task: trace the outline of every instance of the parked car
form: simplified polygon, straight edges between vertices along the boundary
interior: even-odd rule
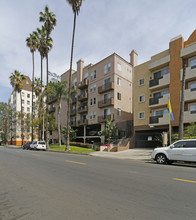
[[[38,150],[46,150],[46,145],[45,141],[35,141],[30,145],[31,149]]]
[[[23,145],[23,149],[28,149],[26,150],[30,149],[31,142],[27,142]]]
[[[188,139],[186,140],[179,140],[167,147],[163,147],[155,148],[151,155],[154,160],[159,164],[170,164],[175,161],[195,162],[196,162],[196,139]]]

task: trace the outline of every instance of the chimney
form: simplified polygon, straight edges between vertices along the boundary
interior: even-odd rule
[[[130,54],[130,63],[133,67],[137,66],[138,62],[138,55],[136,51],[134,50],[132,50]]]
[[[77,63],[77,79],[78,83],[82,81],[83,75],[84,62],[81,58]]]

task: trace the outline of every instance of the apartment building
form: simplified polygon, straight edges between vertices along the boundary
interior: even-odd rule
[[[23,84],[23,88],[21,92],[22,98],[22,106],[25,117],[29,118],[29,120],[26,120],[24,124],[24,137],[23,141],[24,143],[27,141],[31,141],[31,128],[30,124],[31,118],[32,108],[32,92],[31,81],[29,77],[27,76],[25,76],[26,78],[27,79],[22,82]],[[9,144],[12,144],[20,146],[22,142],[21,135],[21,127],[20,120],[13,116],[13,121],[16,121],[12,124],[11,129],[11,130],[8,135]],[[9,98],[8,103],[12,108],[14,113],[22,111],[21,110],[21,100],[20,93],[16,92],[18,91],[13,90]],[[33,95],[34,100],[33,102],[36,102],[36,98],[34,93]],[[28,124],[29,122],[29,126]]]
[[[156,136],[161,134],[164,131],[168,131],[169,127],[169,116],[167,108],[168,98],[170,98],[172,108],[174,116],[174,121],[171,123],[172,131],[177,131],[179,124],[180,101],[181,93],[183,67],[183,63],[186,63],[185,74],[186,72],[185,81],[185,91],[184,98],[185,102],[184,109],[184,122],[185,126],[189,123],[196,122],[196,29],[190,36],[186,42],[181,35],[170,40],[168,49],[152,56],[150,60],[142,64],[135,67],[134,82],[134,118],[135,140],[135,147],[154,147],[161,144],[156,141]]]
[[[119,137],[130,137],[133,133],[133,104],[132,102],[133,86],[132,78],[133,74],[133,67],[137,62],[137,53],[133,50],[130,55],[130,63],[115,53],[95,64],[90,64],[84,67],[84,61],[80,59],[77,63],[77,70],[72,70],[72,88],[76,90],[76,94],[72,94],[72,99],[70,115],[71,115],[70,121],[70,125],[77,130],[77,141],[86,143],[99,142],[104,142],[104,137],[99,137],[98,132],[104,128],[106,120],[112,120],[115,125],[117,125],[119,132]],[[61,128],[65,126],[67,121],[67,103],[62,100],[61,107]],[[69,70],[60,76],[62,81],[66,80],[68,83],[69,77]],[[53,106],[53,112],[57,113],[55,109],[55,103],[51,103],[51,110]],[[53,139],[57,138],[57,131],[54,138],[55,131],[49,138]]]

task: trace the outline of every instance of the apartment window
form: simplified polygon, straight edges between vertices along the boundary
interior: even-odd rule
[[[94,85],[93,88],[94,91],[96,91],[96,85]]]
[[[91,111],[90,115],[90,119],[94,118],[93,117],[93,113]]]
[[[91,72],[91,80],[93,80],[93,72]]]
[[[117,92],[117,99],[120,100],[121,100],[121,93]]]
[[[154,75],[154,79],[156,79],[160,78],[169,73],[169,67],[163,69],[159,71],[158,71],[153,74]]]
[[[196,113],[196,103],[194,104],[190,104],[189,106],[189,110],[191,113],[192,114]]]
[[[22,98],[22,104],[24,104],[24,100]]]
[[[27,98],[30,98],[30,94],[27,94]]]
[[[192,83],[188,83],[190,84],[188,85],[190,90],[192,91],[196,91],[196,82],[190,82]]]
[[[24,111],[24,107],[22,107],[22,111]]]
[[[94,70],[94,80],[96,77],[96,70]]]
[[[94,104],[96,104],[96,98],[94,98]]]
[[[93,103],[92,97],[90,100],[90,105],[94,104]]]
[[[28,106],[27,108],[27,112],[30,112],[30,108]]]
[[[108,66],[108,72],[112,71],[111,70],[111,63],[109,61]]]
[[[120,116],[121,116],[121,109],[119,108],[117,108],[117,115]]]
[[[139,102],[144,102],[145,100],[145,96],[143,95],[141,96],[139,96]]]
[[[122,71],[122,65],[119,63],[117,63],[117,69],[120,71]]]
[[[121,78],[118,77],[117,80],[117,85],[121,85]]]
[[[196,56],[194,59],[193,57],[190,61],[190,65],[191,69],[196,68]]]
[[[108,73],[107,72],[107,65],[108,64],[104,65],[104,74]]]
[[[143,77],[142,79],[139,80],[139,85],[141,85],[139,86],[144,85],[145,81]]]
[[[110,100],[110,94],[104,94],[104,101],[103,99],[105,105],[105,103],[106,103],[109,98]]]
[[[22,93],[22,97],[26,96],[25,95],[23,91]]]
[[[161,117],[165,114],[168,114],[168,110],[166,107],[165,109],[157,110],[152,112],[153,117],[154,116],[158,116]]]
[[[169,94],[169,89],[167,89],[162,91],[154,93],[153,94],[154,99],[155,98],[160,98],[164,96],[162,95]]]
[[[27,101],[27,105],[30,105],[30,101]]]
[[[104,118],[106,118],[106,116],[111,114],[111,113],[110,109],[104,109]]]
[[[112,79],[108,78],[104,80],[104,89],[107,85],[108,84],[112,81],[110,80]]]
[[[96,116],[96,112],[93,112],[93,117],[95,120]]]
[[[139,112],[139,119],[144,119],[145,117],[145,112]]]
[[[77,77],[75,77],[72,82],[72,86],[76,86],[77,84]]]
[[[93,86],[91,86],[90,91],[91,93],[93,90]]]

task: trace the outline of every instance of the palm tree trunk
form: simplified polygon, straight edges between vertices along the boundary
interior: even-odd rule
[[[70,150],[70,108],[71,92],[71,88],[72,72],[72,64],[73,56],[74,40],[75,35],[76,19],[76,10],[74,13],[74,21],[73,28],[72,43],[71,52],[70,67],[69,80],[68,97],[68,101],[67,118],[67,138],[66,151],[69,150]]]
[[[61,128],[60,123],[60,106],[58,106],[58,135],[59,143],[59,147],[61,147],[61,131],[60,126]]]
[[[46,91],[46,148],[49,149],[48,138],[48,45],[47,45],[46,60],[46,68],[47,74],[46,72],[47,76],[47,80]],[[48,33],[47,35],[47,43],[48,41]]]
[[[21,147],[23,144],[23,135],[24,137],[23,132],[23,116],[22,103],[22,95],[20,90],[20,92],[21,106],[21,135],[22,143]]]
[[[179,120],[179,139],[183,139],[184,122],[184,96],[185,82],[185,78],[186,64],[184,60],[183,65],[183,73],[182,80],[181,95],[180,109]]]
[[[42,101],[42,88],[43,74],[43,58],[41,54],[41,97],[39,107],[39,140],[41,140],[41,136],[42,134],[41,129],[42,131],[41,127],[42,125],[41,118],[42,118],[41,115],[42,117],[41,110],[43,108]]]
[[[33,135],[34,132],[33,125],[34,114],[33,107],[33,97],[34,83],[34,52],[32,52],[32,59],[33,67],[32,82],[32,132],[31,137],[32,143],[34,138]]]

